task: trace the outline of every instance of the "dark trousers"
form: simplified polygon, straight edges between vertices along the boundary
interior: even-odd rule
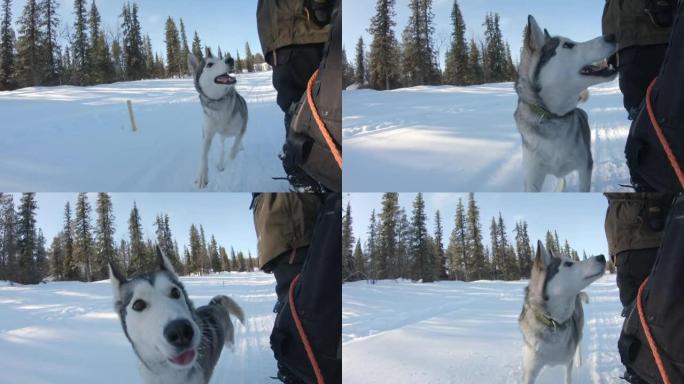
[[[643,282],[649,275],[652,269],[657,256],[658,248],[648,248],[650,249],[633,250],[629,250],[618,253],[616,257],[617,277],[617,283],[619,290],[620,299],[623,306],[623,316],[628,315],[635,303],[639,288]]]
[[[287,303],[288,299],[289,290],[292,280],[300,273],[308,251],[308,247],[303,247],[293,251],[291,250],[287,251],[269,263],[271,264],[272,271],[276,280],[276,286],[277,302],[274,308],[274,313],[280,312],[281,308]]]
[[[634,46],[623,49],[619,53],[619,85],[624,97],[623,99],[624,107],[628,111],[631,121],[635,118],[639,111],[640,106],[645,97],[646,91],[652,80],[658,75],[664,59],[665,53],[667,48],[667,44],[659,45]]]

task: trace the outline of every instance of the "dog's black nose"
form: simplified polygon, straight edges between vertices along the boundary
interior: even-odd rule
[[[596,259],[600,262],[604,264],[606,263],[606,259],[604,255],[600,255],[596,256]]]
[[[185,348],[191,345],[194,334],[193,328],[190,322],[186,319],[177,319],[167,324],[164,329],[164,336],[170,344],[178,348]]]
[[[610,43],[614,43],[616,42],[616,38],[614,34],[610,34],[608,35],[604,35],[603,37],[606,42]]]

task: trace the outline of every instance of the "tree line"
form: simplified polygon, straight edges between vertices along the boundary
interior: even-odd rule
[[[259,266],[249,252],[235,251],[231,246],[229,251],[217,242],[214,235],[206,236],[203,226],[192,224],[189,230],[189,243],[180,250],[170,228],[169,214],[160,214],[155,217],[155,239],[144,238],[140,213],[135,202],[128,220],[128,237],[116,242],[113,209],[110,194],[98,193],[94,210],[86,193],[79,193],[72,209],[71,201],[65,203],[62,230],[54,237],[48,247],[42,231],[36,224],[37,201],[34,193],[23,193],[17,207],[12,194],[0,193],[0,280],[7,280],[25,284],[36,284],[46,279],[71,281],[75,280],[89,282],[108,278],[108,260],[113,260],[121,270],[131,274],[156,269],[157,263],[155,247],[159,246],[169,258],[179,274],[204,274],[223,271],[252,271]]]
[[[496,13],[488,13],[483,24],[485,41],[478,41],[473,37],[466,39],[466,26],[457,1],[454,0],[451,15],[452,30],[449,43],[445,53],[445,69],[440,68],[439,42],[434,37],[434,14],[432,10],[432,0],[411,0],[409,4],[410,18],[402,34],[402,42],[398,41],[394,31],[395,24],[395,0],[376,0],[376,13],[370,21],[368,30],[372,38],[368,53],[362,37],[358,40],[355,49],[354,63],[350,63],[343,51],[343,67],[344,87],[353,84],[378,90],[385,90],[422,85],[438,85],[442,84],[462,86],[496,82],[513,81],[517,75],[517,70],[512,58],[509,44],[504,41],[500,24],[500,16]]]
[[[441,280],[473,281],[478,280],[517,280],[529,278],[536,250],[528,234],[528,224],[525,220],[516,221],[514,229],[514,238],[509,238],[506,225],[501,213],[492,219],[489,228],[490,244],[485,246],[478,204],[473,193],[469,194],[468,200],[464,202],[459,198],[454,216],[454,227],[447,240],[443,232],[442,215],[438,209],[434,214],[432,231],[428,230],[427,215],[423,193],[417,193],[410,213],[398,205],[399,193],[384,193],[382,199],[382,206],[379,213],[371,212],[365,244],[353,234],[351,203],[347,203],[343,216],[342,230],[343,274],[344,281],[394,279],[403,278],[426,283]],[[575,260],[580,260],[580,256],[567,240],[561,243],[557,231],[548,230],[544,240],[546,248],[555,254]],[[584,251],[581,258],[586,259],[587,255]],[[609,264],[612,273],[614,268]]]
[[[181,77],[187,75],[187,59],[189,51],[202,58],[212,50],[208,47],[203,46],[198,32],[194,31],[193,40],[189,44],[183,19],[179,19],[179,28],[172,17],[168,17],[165,26],[166,55],[154,51],[149,34],[143,35],[137,2],[123,4],[116,31],[105,31],[95,0],[88,5],[86,0],[74,0],[73,11],[75,18],[73,25],[63,25],[57,12],[60,4],[55,0],[27,0],[22,12],[17,21],[15,30],[12,23],[11,0],[2,0],[2,17],[0,21],[0,91],[33,86],[76,85],[93,85],[121,81]],[[236,52],[236,72],[254,72],[257,64],[263,63],[265,58],[259,53],[254,55],[246,42],[244,59]],[[224,54],[218,46],[218,54],[222,59]]]

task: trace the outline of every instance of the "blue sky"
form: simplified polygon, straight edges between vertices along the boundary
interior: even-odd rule
[[[527,22],[527,16],[532,13],[543,28],[547,28],[552,35],[565,35],[577,41],[589,40],[601,34],[601,19],[604,1],[588,0],[578,0],[570,2],[557,0],[458,0],[466,25],[466,38],[484,39],[482,26],[487,12],[497,12],[501,17],[502,30],[504,37],[510,44],[513,57],[517,61],[522,43],[522,31]],[[349,59],[354,60],[353,54],[358,38],[362,35],[368,48],[370,37],[366,30],[370,19],[375,14],[375,0],[344,0],[343,17],[343,38]],[[440,58],[442,60],[448,46],[452,29],[450,17],[454,0],[433,0],[433,8],[435,16],[435,38],[438,43],[442,43]],[[409,17],[408,0],[396,0],[396,21],[395,34],[399,40]]]
[[[562,243],[566,238],[574,248],[581,253],[584,249],[588,255],[608,254],[604,225],[605,214],[608,206],[606,198],[601,194],[555,194],[495,193],[483,193],[474,195],[480,209],[480,218],[485,244],[489,244],[489,228],[492,218],[501,212],[509,235],[509,240],[514,239],[513,229],[517,220],[527,220],[529,227],[529,234],[532,241],[543,240],[547,229],[557,230]],[[430,234],[434,232],[434,213],[439,208],[442,218],[446,246],[452,229],[458,199],[462,198],[465,206],[468,194],[428,194],[424,194]],[[344,195],[344,203],[351,201],[354,235],[365,242],[371,209],[376,209],[376,214],[380,211],[382,194],[353,193]],[[410,219],[415,193],[404,193],[399,195],[400,205],[404,207]]]
[[[117,244],[122,237],[128,239],[128,221],[134,201],[139,209],[145,238],[156,239],[154,220],[158,213],[167,213],[170,218],[171,228],[181,250],[188,241],[190,224],[203,225],[208,242],[213,233],[218,243],[228,249],[232,245],[236,250],[249,251],[255,258],[257,254],[256,236],[254,230],[252,214],[249,208],[251,201],[251,194],[231,193],[211,193],[207,194],[191,193],[111,193],[114,212]],[[68,200],[74,210],[77,193],[38,193],[37,224],[43,231],[49,246],[54,236],[62,230],[64,205]],[[88,194],[89,200],[94,211],[96,203],[96,194]],[[18,205],[21,194],[15,194],[15,205]],[[96,216],[93,211],[93,224]]]
[[[168,0],[138,0],[139,16],[144,36],[148,32],[152,41],[154,51],[162,54],[165,60],[164,28],[166,20],[170,16],[175,20],[179,29],[179,18],[183,18],[190,46],[196,29],[203,44],[210,46],[215,50],[219,45],[225,53],[228,49],[234,56],[238,48],[243,58],[245,42],[249,41],[250,47],[253,53],[261,52],[256,24],[256,10],[257,2],[253,0],[206,0],[198,1]],[[121,20],[118,18],[125,0],[96,0],[96,4],[101,15],[104,29],[109,38],[116,32]],[[60,4],[59,15],[61,20],[60,33],[65,37],[66,25],[73,34],[73,0],[57,0]],[[13,0],[13,19],[16,28],[16,23],[26,2],[21,0]],[[92,0],[86,0],[89,8]]]

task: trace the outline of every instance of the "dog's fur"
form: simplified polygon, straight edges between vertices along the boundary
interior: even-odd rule
[[[546,250],[539,240],[528,287],[525,292],[525,300],[519,321],[524,343],[523,350],[523,384],[533,384],[543,367],[561,365],[566,367],[565,384],[571,384],[573,357],[578,367],[581,361],[580,347],[584,322],[584,317],[582,303],[588,302],[588,296],[581,291],[604,274],[606,262],[604,255],[596,256],[580,262],[559,257]]]
[[[581,43],[559,36],[552,37],[546,30],[542,30],[533,17],[529,15],[515,89],[519,98],[515,116],[516,123],[522,137],[523,149],[523,164],[526,174],[525,191],[540,191],[548,174],[559,177],[559,189],[564,189],[566,176],[577,169],[579,176],[579,190],[585,192],[590,192],[593,163],[591,151],[591,135],[586,112],[576,107],[578,103],[588,98],[587,87],[615,79],[617,71],[607,64],[592,66],[595,62],[603,61],[617,50],[612,37],[601,37]]]
[[[203,129],[203,140],[200,171],[196,183],[200,190],[208,185],[208,155],[213,137],[219,133],[222,147],[221,156],[217,168],[220,172],[225,169],[225,139],[229,137],[236,137],[229,155],[230,159],[234,159],[241,148],[242,140],[247,128],[248,114],[247,104],[244,99],[235,89],[236,79],[230,75],[234,68],[234,61],[230,56],[223,60],[213,57],[209,51],[206,58],[199,60],[191,53],[188,57],[189,70],[193,75],[195,88],[199,94],[199,98],[202,106],[204,118]]]
[[[113,291],[115,309],[119,316],[123,330],[140,361],[139,370],[144,383],[179,384],[183,383],[204,384],[208,383],[224,346],[233,347],[234,331],[230,315],[236,316],[244,325],[244,315],[240,306],[227,296],[215,296],[208,305],[195,309],[171,264],[161,250],[157,248],[159,267],[157,271],[138,275],[128,279],[110,262],[110,275]],[[186,326],[183,343],[173,343],[174,325],[181,321]],[[140,311],[140,303],[144,303],[144,308]]]

